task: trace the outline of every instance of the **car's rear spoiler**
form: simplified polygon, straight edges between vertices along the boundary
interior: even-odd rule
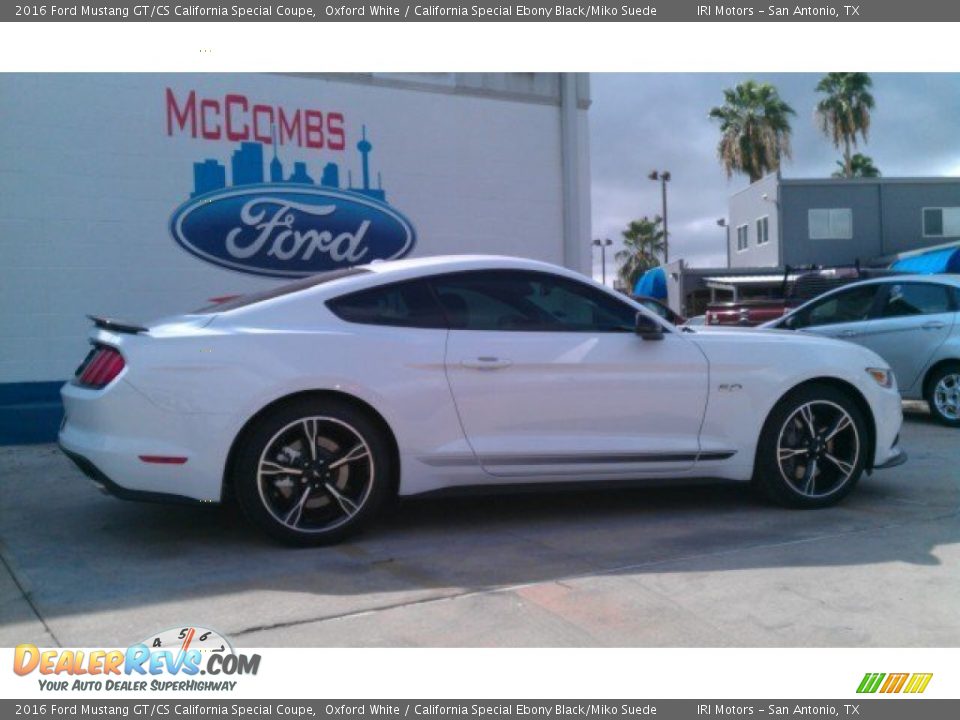
[[[103,329],[120,333],[131,334],[138,334],[144,332],[148,332],[148,328],[131,323],[114,319],[91,315],[87,316],[92,320],[96,327]]]

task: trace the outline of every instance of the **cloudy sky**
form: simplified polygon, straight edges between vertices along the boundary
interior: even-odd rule
[[[793,119],[793,157],[782,166],[784,177],[829,177],[841,153],[815,128],[813,111],[820,74],[675,74],[592,74],[591,79],[592,106],[589,113],[591,152],[593,236],[618,240],[629,219],[660,213],[659,184],[646,178],[652,169],[669,170],[674,177],[668,186],[668,201],[671,259],[682,257],[690,264],[700,266],[725,265],[724,230],[716,225],[716,219],[727,216],[727,197],[748,184],[742,175],[728,180],[717,159],[718,125],[707,117],[710,108],[722,103],[722,90],[746,79],[772,82],[797,114]],[[873,74],[875,107],[869,143],[860,150],[871,157],[884,176],[923,176],[960,175],[960,74]],[[595,273],[599,278],[599,250],[595,251]]]

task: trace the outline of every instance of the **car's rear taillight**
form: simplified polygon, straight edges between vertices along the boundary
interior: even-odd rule
[[[98,344],[91,352],[76,373],[76,383],[82,386],[98,389],[106,386],[118,376],[125,366],[124,358],[116,349]]]

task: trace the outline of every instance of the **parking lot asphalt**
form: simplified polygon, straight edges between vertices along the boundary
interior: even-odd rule
[[[242,646],[960,646],[960,470],[957,463],[960,432],[935,424],[921,406],[908,406],[902,441],[911,458],[906,465],[865,477],[853,495],[838,507],[817,511],[791,511],[765,504],[742,485],[676,486],[511,496],[407,501],[364,535],[337,547],[306,549],[280,547],[251,529],[233,508],[168,506],[125,502],[102,495],[51,445],[0,448],[0,645],[125,646],[160,630],[190,624],[215,628]]]

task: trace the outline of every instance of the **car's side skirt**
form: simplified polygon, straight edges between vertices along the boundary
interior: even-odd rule
[[[723,461],[736,455],[735,451],[712,451],[697,453],[655,453],[574,455],[568,454],[546,455],[521,455],[517,454],[487,455],[480,458],[470,455],[435,455],[418,458],[424,464],[436,467],[459,467],[481,465],[488,467],[519,466],[601,465],[628,465],[640,463],[688,463],[704,461]]]
[[[555,494],[561,492],[608,491],[651,488],[665,488],[676,487],[677,479],[658,476],[646,478],[596,479],[581,481],[559,480],[554,479],[534,482],[490,482],[462,485],[452,485],[413,493],[403,496],[416,499],[473,496],[518,495],[540,493],[547,491]],[[692,475],[683,479],[683,487],[738,485],[743,483],[728,478]]]

